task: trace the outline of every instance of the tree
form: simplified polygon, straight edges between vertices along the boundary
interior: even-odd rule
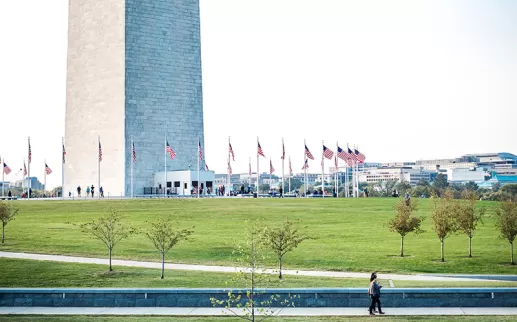
[[[405,195],[406,192],[410,192],[412,188],[410,184],[406,181],[401,181],[396,184],[396,188],[401,196]]]
[[[295,305],[290,294],[282,301],[279,295],[266,298],[263,295],[268,284],[270,275],[264,273],[265,269],[261,264],[267,259],[264,250],[264,245],[261,241],[263,238],[263,232],[262,225],[258,222],[250,223],[246,221],[246,233],[240,244],[237,245],[233,253],[237,260],[240,268],[232,280],[232,285],[245,285],[246,293],[237,293],[233,290],[229,290],[227,299],[221,300],[211,297],[211,303],[215,306],[223,306],[229,311],[242,319],[254,322],[257,312],[261,314],[261,321],[264,319],[279,313],[278,308]],[[236,308],[245,312],[245,316],[240,316]]]
[[[453,196],[453,192],[451,189],[447,189],[441,198],[434,197],[432,203],[432,211],[431,216],[433,223],[434,229],[440,241],[441,245],[441,261],[444,262],[444,240],[453,233],[457,231],[457,227],[455,219],[455,210]]]
[[[496,210],[497,220],[496,224],[500,231],[501,238],[508,240],[510,244],[511,258],[511,264],[515,265],[513,250],[513,243],[517,234],[517,201],[502,201]]]
[[[114,248],[122,239],[127,238],[131,231],[127,226],[123,224],[121,215],[115,209],[109,209],[105,215],[97,219],[87,223],[79,224],[79,226],[83,232],[93,235],[97,239],[98,239],[109,249],[109,271],[112,271],[112,253]]]
[[[2,223],[2,243],[4,243],[5,239],[5,226],[12,220],[13,220],[18,213],[19,209],[11,204],[10,202],[0,201],[0,220]]]
[[[509,195],[511,199],[515,198],[517,195],[517,184],[506,184],[499,190],[502,190],[500,191]]]
[[[399,203],[395,207],[396,212],[396,216],[389,221],[388,226],[391,231],[398,233],[401,237],[401,247],[400,256],[404,258],[404,237],[408,234],[412,232],[418,234],[424,232],[420,228],[421,224],[424,219],[424,217],[419,218],[412,216],[412,213],[417,210],[418,205],[418,201],[413,199],[409,200],[409,204],[405,199],[400,199]]]
[[[279,261],[279,279],[282,280],[282,259],[285,254],[291,251],[297,247],[301,242],[310,238],[302,234],[301,234],[297,228],[293,228],[293,223],[287,220],[286,220],[282,227],[275,229],[268,227],[265,228],[263,242],[266,247],[275,253]]]
[[[151,224],[151,228],[144,234],[149,238],[161,255],[162,264],[161,279],[164,279],[164,266],[165,256],[172,247],[182,240],[186,240],[193,232],[193,231],[185,229],[181,230],[176,230],[173,225],[170,217],[168,218],[160,218],[155,222]]]
[[[290,182],[291,186],[291,190],[298,190],[303,184],[303,182],[301,180],[293,178],[291,178]],[[284,185],[284,189],[287,191],[289,188],[289,179],[285,179]],[[280,181],[279,186],[281,186],[281,182]]]
[[[383,197],[390,197],[392,196],[392,192],[397,182],[396,180],[389,180],[385,181],[380,181],[376,183],[375,188],[376,186],[379,192],[380,190],[380,196]]]
[[[268,184],[261,184],[259,187],[259,191],[261,192],[268,193],[270,189],[270,185]]]
[[[485,212],[485,208],[482,208],[478,211],[476,211],[476,205],[478,198],[477,192],[470,190],[464,190],[461,195],[462,198],[463,199],[456,204],[456,216],[457,226],[459,230],[463,231],[469,238],[469,257],[472,257],[472,240],[473,234],[476,229],[478,223],[482,222],[482,218]]]
[[[433,187],[435,187],[438,191],[440,195],[448,186],[447,178],[444,174],[440,173],[438,173],[433,182]]]
[[[495,182],[492,186],[492,190],[493,192],[497,192],[501,187],[501,184],[499,182]]]
[[[473,191],[477,191],[479,187],[474,181],[471,181],[467,182],[464,186],[465,189]]]

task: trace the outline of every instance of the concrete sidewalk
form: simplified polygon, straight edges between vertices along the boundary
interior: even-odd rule
[[[0,252],[0,258],[6,258],[25,259],[47,261],[96,264],[108,265],[108,259],[104,258],[92,258],[68,256],[7,252]],[[486,282],[487,278],[480,278],[480,275],[469,277],[462,275],[461,277],[415,274],[417,275],[384,274],[380,273],[378,276],[385,280],[414,281],[471,281]],[[353,278],[370,279],[370,273],[346,272],[322,271],[292,270],[282,270],[283,275],[310,276],[317,277]],[[165,263],[165,269],[172,270],[178,270],[201,271],[223,273],[234,273],[239,269],[235,267],[225,266],[191,265],[189,264],[175,264]],[[128,260],[112,260],[112,266],[142,267],[146,268],[161,269],[161,263],[157,262],[148,262]],[[276,270],[267,269],[265,273],[277,274]],[[491,280],[495,282],[502,281],[509,281],[504,279],[500,280],[496,278]]]
[[[87,307],[82,308],[76,307],[0,307],[0,315],[127,315],[172,316],[233,316],[232,312],[219,308],[194,308],[182,307],[178,308],[168,307],[158,307],[136,308],[123,307],[117,308]],[[391,308],[387,307],[385,310],[387,316],[429,316],[452,315],[517,315],[517,308],[496,307],[492,308],[460,307],[428,307],[406,308]],[[278,316],[368,316],[367,308],[286,308],[278,312]]]

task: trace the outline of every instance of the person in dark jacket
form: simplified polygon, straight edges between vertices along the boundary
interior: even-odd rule
[[[371,303],[369,309],[369,314],[371,315],[375,315],[373,311],[374,311],[375,305],[377,302],[378,308],[379,315],[380,314],[386,314],[382,311],[381,307],[380,296],[380,291],[382,287],[382,286],[377,283],[377,275],[374,271],[371,276],[370,281],[370,286],[368,290],[368,293],[371,299]]]

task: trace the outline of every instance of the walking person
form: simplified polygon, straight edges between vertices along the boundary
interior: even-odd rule
[[[92,183],[91,190],[91,197],[94,198],[94,189],[95,189]]]
[[[377,283],[377,273],[373,272],[370,279],[370,286],[368,290],[368,293],[371,299],[371,303],[369,309],[369,314],[371,315],[375,315],[374,313],[375,305],[377,302],[378,310],[379,314],[386,314],[382,311],[381,307],[380,296],[380,291],[382,287],[382,286]]]
[[[77,190],[78,196],[81,197],[81,187],[79,186],[78,185]]]
[[[86,191],[86,197],[89,197],[90,193],[90,188],[91,187],[87,186]]]

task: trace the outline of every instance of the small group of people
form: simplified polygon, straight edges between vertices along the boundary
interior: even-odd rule
[[[377,274],[378,273],[374,272],[371,274],[370,281],[370,285],[368,289],[368,294],[371,300],[371,302],[369,308],[369,314],[371,315],[375,315],[374,311],[380,314],[386,314],[382,311],[381,307],[380,296],[380,291],[382,287],[378,282],[377,284]],[[375,306],[377,303],[378,311],[375,311]]]
[[[94,198],[95,188],[93,184],[91,186],[87,186],[86,191],[86,197],[90,196],[91,193],[91,197]],[[102,185],[99,189],[100,197],[103,198],[104,198],[104,193]],[[78,185],[77,190],[78,197],[81,197],[81,193],[82,189],[80,185],[79,187]],[[69,192],[69,196],[71,196],[71,192]]]

